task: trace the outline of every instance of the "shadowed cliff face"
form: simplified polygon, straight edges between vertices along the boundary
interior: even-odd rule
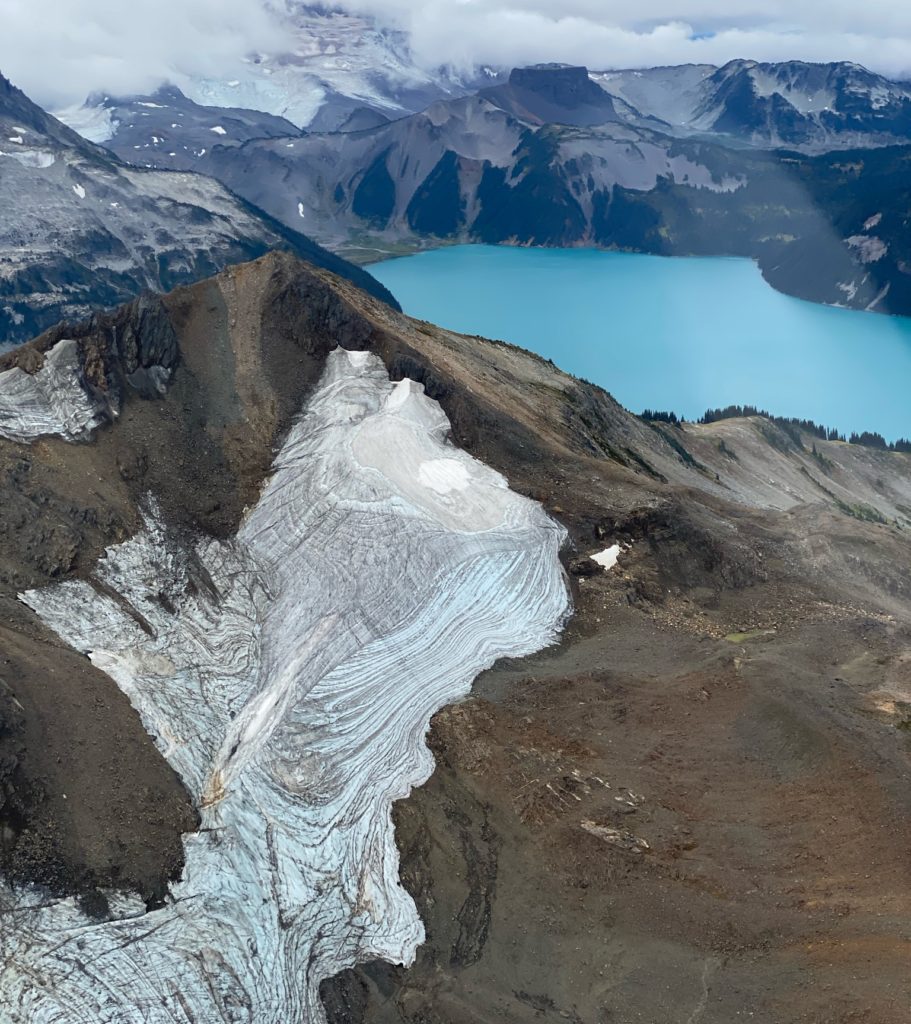
[[[540,502],[570,531],[565,556],[577,612],[558,650],[496,667],[480,679],[472,699],[437,716],[430,741],[442,769],[396,811],[403,875],[429,934],[412,972],[374,965],[323,988],[335,1020],[478,1020],[498,1006],[508,1019],[679,1020],[681,1005],[719,1022],[748,1007],[756,1020],[900,1021],[880,981],[886,971],[902,1013],[908,996],[902,930],[908,909],[902,857],[907,846],[904,724],[911,698],[906,655],[909,643],[911,460],[906,456],[806,438],[782,440],[763,419],[730,420],[704,427],[643,423],[609,397],[526,352],[412,321],[341,280],[285,255],[275,254],[160,298],[145,298],[81,326],[56,329],[0,360],[0,389],[34,382],[66,352],[95,425],[91,438],[0,442],[0,594],[4,660],[0,673],[3,869],[16,880],[38,880],[56,893],[75,892],[101,917],[110,886],[137,890],[154,906],[181,866],[180,834],[194,827],[195,808],[112,680],[48,631],[16,595],[63,581],[84,581],[112,600],[98,562],[104,550],[138,536],[150,493],[164,527],[177,538],[230,541],[260,497],[275,456],[335,346],[379,355],[393,381],[411,378],[446,412],[453,443],[505,475],[513,489]],[[605,571],[587,556],[621,544],[617,567]],[[31,416],[59,416],[36,389]],[[167,595],[143,594],[167,615]]]
[[[535,67],[517,68],[511,72],[508,83],[483,90],[479,94],[494,105],[527,122],[590,126],[619,120],[612,100],[608,94],[590,78],[586,68],[544,65]]]

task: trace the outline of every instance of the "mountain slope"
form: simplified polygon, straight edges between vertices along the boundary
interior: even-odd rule
[[[378,25],[374,18],[292,0],[284,6],[283,34],[290,40],[287,52],[251,55],[243,70],[230,79],[213,77],[184,80],[178,83],[189,97],[201,104],[261,110],[287,119],[302,128],[321,131],[337,130],[353,111],[364,106],[392,118],[419,111],[439,99],[459,96],[499,80],[499,72],[490,68],[467,72],[445,67],[428,70],[414,59],[407,34]]]
[[[547,245],[584,240],[597,196],[620,186],[648,191],[666,178],[710,190],[730,191],[738,186],[736,158],[723,151],[611,119],[612,105],[596,108],[608,123],[586,127],[541,124],[538,116],[528,113],[531,90],[523,86],[525,120],[502,108],[511,93],[480,94],[435,104],[422,113],[364,131],[308,135],[292,143],[281,140],[253,140],[237,148],[210,150],[200,161],[200,167],[287,224],[300,224],[326,244],[346,243],[367,232],[390,239],[426,235],[492,237],[500,229],[483,225],[501,215],[528,223],[506,228],[495,240],[526,239]],[[536,71],[534,95],[556,116],[546,83],[548,75],[561,81],[564,71]],[[569,105],[561,108],[567,121],[582,110],[587,120],[595,107]],[[535,226],[531,203],[542,218]]]
[[[671,255],[734,255],[756,259],[768,280],[782,291],[815,301],[897,313],[911,313],[911,252],[906,231],[905,149],[895,147],[816,155],[731,147],[695,138],[681,138],[638,124],[614,120],[598,125],[542,124],[530,110],[532,95],[553,114],[555,97],[566,82],[566,68],[538,68],[522,86],[524,119],[506,110],[513,85],[434,105],[422,113],[359,131],[308,135],[297,139],[254,139],[237,146],[214,147],[198,160],[202,168],[289,226],[302,224],[324,243],[367,259],[404,244],[416,247],[439,239],[556,246],[591,245]],[[571,91],[561,116],[567,121],[582,108],[587,118],[592,108]]]
[[[355,280],[388,299],[388,293],[365,272],[350,266],[301,235],[277,223],[202,175],[141,170],[124,165],[110,152],[94,146],[29,101],[21,92],[0,76],[0,199],[4,212],[0,232],[0,343],[22,342],[63,317],[81,317],[94,307],[115,305],[147,288],[159,290],[206,276],[231,263],[247,260],[279,245]]]
[[[654,116],[687,133],[717,134],[762,147],[784,146],[814,152],[905,143],[911,140],[911,91],[906,84],[893,82],[856,64],[841,62],[820,64],[797,61],[774,63],[734,60],[720,68],[700,65],[596,73],[593,77],[608,93],[624,100],[645,114]]]
[[[224,1006],[300,1024],[323,1016],[312,997],[326,971],[367,958],[408,959],[424,920],[428,935],[412,971],[373,962],[320,987],[332,1021],[480,1020],[494,1006],[508,1020],[642,1018],[668,1024],[700,1004],[707,978],[718,1018],[901,1021],[909,993],[906,954],[909,795],[905,782],[911,592],[911,458],[786,431],[760,418],[681,426],[642,422],[594,387],[519,349],[413,322],[340,279],[278,253],[163,297],[150,297],[80,327],[60,328],[0,360],[0,601],[6,648],[1,745],[3,862],[51,889],[1,888],[0,994],[12,1023],[77,1012],[98,1022],[217,1018]],[[405,893],[398,889],[399,855],[390,844],[389,808],[429,766],[423,732],[452,666],[474,672],[478,636],[488,665],[501,649],[528,654],[565,596],[554,552],[564,529],[575,616],[556,648],[499,663],[478,681],[475,696],[437,714],[430,740],[440,771],[395,811]],[[104,737],[123,686],[150,730],[143,746],[135,714],[116,765]],[[177,868],[164,839],[191,825],[195,805],[204,826],[184,837],[185,872],[162,900],[165,875]],[[142,842],[161,872],[142,903],[131,896]],[[194,801],[168,805],[169,759]]]
[[[108,146],[126,161],[138,165],[175,169],[192,169],[199,153],[216,145],[232,146],[253,138],[296,137],[301,133],[291,122],[267,113],[239,108],[201,106],[189,99],[175,86],[164,86],[151,95],[118,98],[106,97],[90,97],[85,106],[65,113],[64,122],[91,141],[102,144],[116,138],[116,144]]]

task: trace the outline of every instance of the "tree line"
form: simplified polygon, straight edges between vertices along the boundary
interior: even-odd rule
[[[751,405],[731,405],[721,408],[708,409],[696,422],[700,424],[708,424],[726,419],[750,417],[762,417],[786,431],[793,439],[799,430],[824,440],[845,442],[886,451],[911,453],[911,440],[903,438],[888,443],[880,433],[870,431],[852,432],[847,436],[835,428],[822,425],[808,419],[776,416],[767,411]],[[642,420],[678,425],[687,421],[672,411],[645,409],[641,415]]]

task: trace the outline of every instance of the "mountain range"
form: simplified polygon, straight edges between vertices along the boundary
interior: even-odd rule
[[[4,211],[0,228],[0,338],[4,344],[23,341],[63,318],[82,317],[95,308],[115,305],[146,289],[161,290],[205,277],[230,264],[250,259],[279,246],[352,278],[376,294],[392,299],[369,275],[265,214],[209,177],[197,173],[151,170],[126,164],[109,151],[91,143],[35,105],[4,78],[0,77],[0,202]]]
[[[601,72],[592,76],[606,91],[640,113],[663,121],[669,129],[685,134],[720,135],[762,148],[782,147],[813,152],[894,144],[911,140],[911,84],[893,81],[850,62],[823,64],[794,61],[773,64],[737,59],[722,66],[698,65]]]
[[[166,86],[149,96],[99,96],[67,118],[103,148],[77,137],[6,85],[2,186],[10,192],[1,316],[7,341],[19,341],[59,318],[193,278],[280,244],[328,263],[335,259],[309,241],[362,263],[384,255],[451,241],[614,248],[670,255],[711,254],[753,257],[774,287],[814,301],[893,313],[911,313],[911,247],[906,240],[905,147],[911,128],[910,88],[849,64],[731,62],[721,68],[700,65],[591,73],[586,68],[550,65],[453,77],[450,71],[418,72],[403,35],[380,30],[352,16],[295,6],[289,12],[300,44],[292,55],[251,58],[249,77],[238,84]],[[267,100],[273,96],[321,96],[312,118]],[[381,52],[384,72],[369,72]],[[174,223],[187,207],[199,211]]]
[[[203,147],[217,113],[193,107],[189,147],[183,141],[185,128],[162,129],[134,105],[132,120],[106,144],[127,160],[131,153],[158,166],[195,166],[291,228],[303,227],[325,245],[364,261],[388,251],[450,241],[566,246],[589,245],[671,255],[735,255],[756,259],[769,282],[783,291],[819,302],[897,313],[911,312],[911,250],[905,229],[906,147],[883,146],[815,153],[734,144],[726,133],[682,133],[629,105],[640,97],[627,88],[624,98],[607,94],[582,67],[543,66],[514,70],[508,81],[453,100],[438,101],[422,112],[348,131],[251,138],[240,120],[235,134]],[[153,111],[158,119],[181,125],[185,100],[176,96]],[[827,72],[835,81],[865,79],[856,69],[837,66]],[[645,72],[633,82],[655,85]],[[746,66],[723,80],[756,70]]]
[[[418,111],[439,99],[454,98],[503,79],[503,69],[480,67],[462,71],[448,66],[428,68],[416,60],[406,32],[380,25],[375,18],[294,0],[289,0],[280,7],[282,36],[289,41],[286,49],[272,53],[254,53],[244,59],[241,70],[222,76],[182,75],[173,83],[197,104],[231,108],[248,108],[284,118],[300,128],[321,131],[335,131],[353,115],[365,110],[389,119]],[[83,104],[58,113],[68,123],[85,125],[96,137],[116,131],[117,113],[108,106],[111,98],[96,94]]]

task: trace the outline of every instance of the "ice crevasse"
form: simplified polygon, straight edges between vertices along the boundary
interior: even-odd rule
[[[179,542],[161,521],[151,497],[140,533],[107,551],[95,571],[116,600],[77,580],[22,594],[22,598],[62,639],[86,654],[127,693],[164,756],[179,773],[201,811],[201,829],[185,837],[186,869],[163,908],[149,912],[135,897],[111,897],[112,920],[89,921],[71,899],[49,901],[25,890],[0,894],[0,942],[0,1021],[11,1024],[128,1024],[132,1022],[320,1022],[319,982],[354,963],[377,958],[409,964],[424,933],[416,908],[400,884],[390,805],[427,779],[434,765],[424,740],[432,713],[468,693],[475,675],[501,657],[527,655],[555,640],[569,610],[569,596],[558,554],[566,533],[538,504],[511,491],[502,476],[449,443],[446,413],[411,380],[392,383],[376,355],[338,349],[330,355],[321,380],[276,457],[272,475],[232,541]],[[20,388],[34,422],[35,397]]]

